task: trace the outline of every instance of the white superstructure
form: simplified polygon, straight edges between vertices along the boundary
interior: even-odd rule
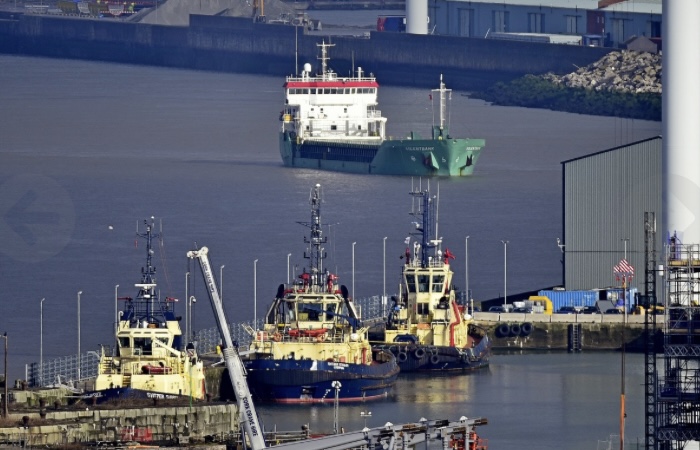
[[[360,67],[352,77],[341,77],[327,67],[328,56],[327,51],[333,44],[318,44],[322,51],[320,75],[312,75],[310,64],[306,63],[300,76],[288,76],[284,85],[285,93],[285,109],[281,112],[282,132],[287,132],[295,139],[300,141],[309,140],[325,140],[376,143],[380,143],[385,139],[386,119],[377,108],[378,84],[374,76],[365,76]]]

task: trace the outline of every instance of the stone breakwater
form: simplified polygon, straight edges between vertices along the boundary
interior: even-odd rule
[[[561,76],[550,73],[541,76],[556,85],[562,85],[572,88],[581,88],[590,89],[601,92],[615,92],[639,94],[646,93],[661,94],[662,90],[661,81],[662,77],[661,56],[657,54],[624,50],[619,52],[611,52],[592,64],[580,68],[574,72]]]

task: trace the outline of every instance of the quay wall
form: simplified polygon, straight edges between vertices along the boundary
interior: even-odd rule
[[[627,351],[642,352],[646,349],[644,316],[627,315],[627,323],[624,315],[596,314],[581,314],[565,315],[559,314],[547,315],[543,314],[493,313],[475,313],[476,324],[485,330],[493,341],[493,348],[499,350],[517,349],[528,350],[569,350],[571,343],[569,337],[569,330],[572,325],[581,325],[580,351],[603,351],[620,350],[623,345]],[[503,324],[522,326],[526,323],[531,324],[531,331],[528,336],[510,334],[506,336],[499,332],[499,327]],[[663,328],[663,316],[657,316],[655,339],[661,339]]]
[[[222,441],[238,429],[238,420],[237,408],[234,403],[205,405],[195,404],[191,406],[118,409],[103,409],[67,410],[35,412],[11,413],[9,420],[15,420],[17,425],[0,427],[0,444],[27,447],[51,446],[93,442],[117,442],[138,441],[144,443],[152,442],[197,443],[214,440]],[[212,445],[210,450],[224,450],[225,446]]]
[[[135,23],[111,19],[91,19],[76,17],[27,14],[0,19],[0,52],[6,53],[93,60],[241,73],[259,73],[281,77],[292,74],[307,61],[316,67],[319,52],[317,44],[330,39],[334,45],[330,52],[332,68],[342,77],[358,66],[376,75],[380,83],[434,88],[441,73],[449,86],[458,89],[482,88],[500,80],[505,81],[527,74],[557,73],[565,74],[596,61],[614,49],[590,47],[506,41],[491,39],[381,32],[370,32],[370,36],[324,36],[307,32],[304,28],[275,24],[254,23],[249,18],[191,15],[189,26],[169,26]]]

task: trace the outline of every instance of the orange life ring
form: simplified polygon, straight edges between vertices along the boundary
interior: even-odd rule
[[[276,332],[272,335],[272,339],[277,342],[281,341],[282,337],[280,333]]]
[[[319,334],[316,339],[317,339],[317,342],[324,342],[326,339],[326,333],[321,333],[323,334]]]

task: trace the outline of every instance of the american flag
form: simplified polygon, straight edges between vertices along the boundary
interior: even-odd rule
[[[614,266],[614,273],[618,278],[623,277],[630,279],[634,276],[634,268],[626,259],[622,259],[618,264]]]

